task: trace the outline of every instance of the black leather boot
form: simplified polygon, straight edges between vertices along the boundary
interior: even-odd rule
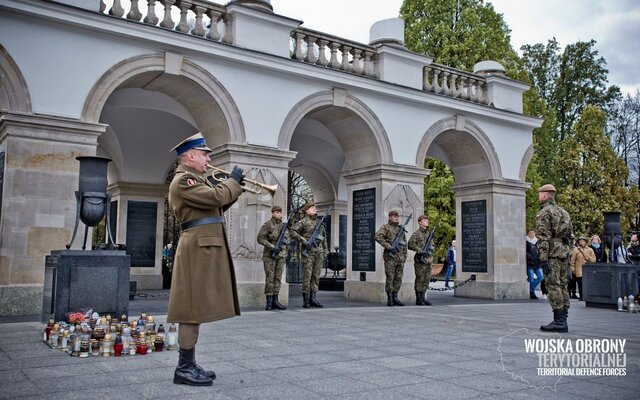
[[[426,291],[424,291],[421,293],[421,297],[422,299],[423,305],[427,306],[431,306],[432,304],[426,297]]]
[[[302,293],[303,299],[303,308],[309,308],[310,304],[309,303],[309,295],[306,293]]]
[[[209,371],[205,370],[197,364],[196,363],[196,368],[200,374],[210,377],[213,381],[214,380],[216,379],[216,375],[214,371]]]
[[[416,305],[424,305],[421,294],[421,292],[417,291],[415,292],[416,296]]]
[[[316,296],[317,292],[311,292],[310,297],[310,303],[311,307],[323,308],[323,306],[316,298]]]
[[[273,296],[272,303],[272,309],[284,310],[288,308],[279,302],[278,299],[278,294],[274,294]]]
[[[174,373],[173,384],[182,384],[194,386],[208,386],[212,385],[213,381],[212,377],[209,376],[200,372],[201,371],[205,371],[197,368],[195,361],[195,348],[187,350],[179,350],[179,357],[178,366]],[[215,373],[211,373],[215,376]]]
[[[540,330],[547,332],[568,332],[567,317],[568,314],[566,310],[553,310],[554,316],[554,320],[550,324],[541,326]]]
[[[265,310],[270,310],[272,309],[273,301],[273,296],[271,295],[266,295],[266,303]]]
[[[399,306],[404,306],[405,304],[400,301],[398,297],[398,293],[397,292],[393,292],[392,295],[392,300],[394,305]]]
[[[387,294],[387,306],[391,306],[395,305],[393,303],[392,293],[390,292],[389,292]]]

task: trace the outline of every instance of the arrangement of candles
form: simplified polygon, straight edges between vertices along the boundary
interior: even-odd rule
[[[639,299],[640,295],[636,295],[635,299],[633,295],[628,295],[630,296],[619,297],[617,301],[618,311],[627,311],[630,313],[640,313],[640,308]]]
[[[172,350],[177,350],[177,330],[175,324],[171,324],[167,333],[162,323],[156,326],[152,315],[144,313],[137,319],[130,321],[126,315],[122,315],[119,319],[114,319],[109,315],[101,316],[94,312],[90,317],[82,318],[69,318],[69,323],[49,320],[45,328],[43,339],[50,347],[70,354],[75,357],[104,356],[117,356],[144,355],[155,351]]]

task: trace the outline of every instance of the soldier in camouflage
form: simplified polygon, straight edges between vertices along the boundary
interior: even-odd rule
[[[281,280],[285,264],[289,240],[289,235],[288,230],[285,230],[282,245],[279,252],[274,258],[272,254],[283,227],[282,216],[282,208],[279,206],[273,206],[271,210],[272,215],[271,219],[264,223],[259,230],[256,241],[264,247],[262,259],[264,264],[265,278],[265,287],[266,305],[265,310],[285,310],[287,307],[280,303],[278,298],[281,285]]]
[[[426,252],[422,252],[430,234],[428,228],[429,222],[427,215],[420,215],[418,219],[419,229],[413,233],[409,240],[408,245],[409,250],[415,251],[414,261],[415,275],[415,279],[414,288],[416,296],[416,305],[422,305],[429,306],[432,304],[425,296],[427,290],[430,282],[434,248],[433,243]]]
[[[302,286],[303,308],[316,307],[320,308],[324,306],[317,300],[317,292],[319,288],[319,279],[326,255],[328,254],[328,248],[326,240],[326,233],[323,225],[319,226],[318,240],[305,246],[315,227],[320,222],[317,218],[317,210],[314,203],[310,202],[304,205],[302,209],[305,213],[305,217],[296,223],[291,229],[291,237],[302,244],[303,250],[301,256],[301,260],[303,268],[303,279]]]
[[[404,227],[399,224],[399,215],[397,211],[390,211],[388,215],[389,219],[387,224],[383,225],[375,234],[375,240],[384,248],[383,255],[386,279],[385,286],[385,291],[387,295],[387,306],[405,306],[398,298],[398,293],[401,288],[404,264],[407,253],[406,239]],[[402,230],[401,237],[401,244],[398,251],[392,252],[392,244],[399,230]]]
[[[571,219],[567,211],[557,205],[555,201],[556,190],[553,185],[547,184],[540,187],[538,191],[541,207],[536,216],[536,229],[538,240],[538,245],[542,267],[545,277],[548,299],[554,314],[554,319],[550,324],[541,326],[541,331],[556,332],[568,332],[567,316],[570,304],[567,283],[567,278],[569,267],[569,259],[571,252],[571,243],[573,236],[573,229]]]

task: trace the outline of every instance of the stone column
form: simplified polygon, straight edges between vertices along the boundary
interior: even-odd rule
[[[45,264],[45,256],[53,250],[65,249],[65,245],[70,241],[76,217],[76,201],[74,193],[78,188],[78,177],[79,163],[75,158],[79,156],[96,156],[97,138],[106,130],[106,125],[88,123],[57,117],[5,113],[0,115],[0,164],[4,169],[0,176],[1,186],[0,275],[0,316],[41,314]],[[79,249],[84,235],[84,226],[71,247]]]
[[[489,181],[455,185],[456,199],[456,221],[457,259],[456,284],[467,279],[474,273],[477,281],[471,281],[455,290],[455,295],[461,297],[497,299],[528,299],[529,286],[526,280],[525,215],[525,193],[529,185],[520,181],[502,180],[487,180]],[[483,227],[485,223],[486,237],[482,237]],[[482,249],[486,242],[486,255]],[[486,214],[486,219],[482,217],[483,209]],[[482,261],[486,256],[486,264]]]
[[[131,255],[131,262],[130,281],[137,281],[137,289],[162,289],[162,259],[163,237],[165,202],[168,192],[168,184],[153,184],[114,182],[107,187],[112,196],[112,205],[117,201],[116,210],[111,212],[116,214],[116,231],[112,233],[117,244],[127,244],[127,254]]]
[[[260,194],[245,192],[233,206],[226,212],[227,222],[226,229],[235,269],[241,307],[250,307],[263,306],[265,301],[264,290],[265,275],[262,260],[263,247],[256,242],[257,234],[262,224],[271,218],[271,206],[278,205],[286,211],[288,164],[296,156],[295,152],[265,146],[230,144],[226,144],[213,149],[212,164],[229,172],[235,164],[244,169],[247,178],[270,185],[277,184],[278,187],[274,196],[263,190]],[[289,288],[285,281],[286,270],[283,275],[279,301],[284,304],[288,304]],[[246,182],[245,186],[253,187]]]
[[[369,264],[370,272],[354,271],[353,259],[354,244],[353,233],[354,192],[370,189],[374,189],[375,215],[375,224],[373,234],[384,224],[388,222],[388,211],[397,210],[401,215],[401,225],[410,213],[414,214],[406,228],[408,232],[407,240],[417,228],[417,218],[423,211],[424,177],[428,175],[428,171],[417,167],[393,165],[377,165],[372,167],[348,171],[344,175],[347,182],[348,199],[347,260],[347,278],[344,288],[344,294],[347,299],[381,302],[386,302],[383,248],[375,242],[374,266]],[[400,298],[407,301],[415,301],[415,294],[413,288],[415,277],[413,266],[413,252],[409,250],[405,265],[402,288],[399,294]]]

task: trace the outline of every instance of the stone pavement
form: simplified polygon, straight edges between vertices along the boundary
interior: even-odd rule
[[[586,307],[583,302],[573,301],[569,316],[570,330],[568,334],[545,334],[537,330],[540,324],[549,322],[552,316],[547,301],[492,301],[456,298],[450,292],[430,292],[431,307],[414,306],[396,307],[343,300],[341,292],[320,292],[317,297],[327,306],[322,309],[304,309],[295,297],[287,311],[243,310],[242,316],[202,326],[197,355],[199,364],[219,374],[212,387],[191,387],[171,384],[178,352],[161,352],[144,356],[75,358],[51,349],[42,342],[43,323],[35,322],[0,322],[0,398],[51,399],[148,399],[169,398],[192,399],[466,399],[640,399],[640,315]],[[626,376],[539,376],[536,367],[549,366],[549,352],[527,354],[524,339],[564,339],[573,345],[573,367],[598,367],[597,362],[613,362],[600,352],[585,352],[582,345],[596,343],[595,339],[627,339],[616,367],[624,366]],[[155,315],[157,322],[165,322],[167,291],[140,293],[130,305],[131,316],[147,310]],[[595,368],[589,371],[612,371]]]

